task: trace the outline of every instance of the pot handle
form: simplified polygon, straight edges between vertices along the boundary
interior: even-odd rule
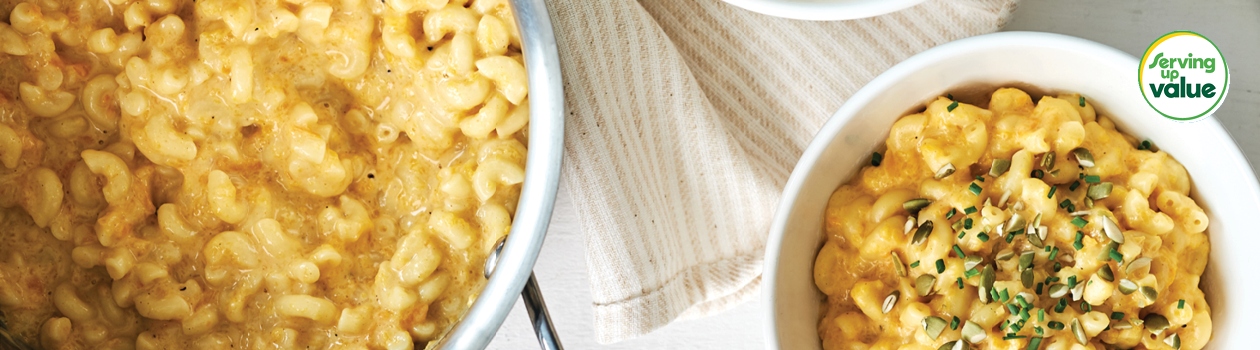
[[[522,292],[524,303],[540,345],[543,350],[564,350],[556,332],[554,326],[547,309],[540,289],[533,273],[532,272]]]

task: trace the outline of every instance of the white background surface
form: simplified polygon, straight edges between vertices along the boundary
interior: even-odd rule
[[[1229,65],[1231,80],[1228,96],[1216,115],[1251,162],[1253,171],[1260,172],[1260,111],[1260,0],[1185,1],[1181,0],[1144,1],[1140,0],[1024,0],[1004,30],[1044,31],[1078,36],[1112,46],[1139,57],[1151,42],[1164,33],[1175,30],[1191,30],[1210,38],[1220,49]],[[718,315],[702,319],[677,322],[642,337],[609,345],[594,343],[594,329],[583,237],[576,216],[576,207],[562,184],[548,236],[535,270],[560,338],[568,349],[764,349],[763,324],[763,303],[758,299]],[[490,349],[538,349],[524,306],[519,301],[490,345]]]

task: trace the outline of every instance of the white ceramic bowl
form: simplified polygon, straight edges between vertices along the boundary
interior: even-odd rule
[[[934,97],[967,85],[1028,84],[1051,92],[1069,91],[1083,94],[1126,133],[1149,139],[1162,150],[1168,152],[1186,167],[1193,183],[1192,196],[1208,212],[1211,253],[1203,284],[1212,312],[1214,333],[1208,349],[1243,349],[1255,347],[1246,327],[1252,315],[1260,314],[1260,298],[1254,297],[1260,288],[1260,276],[1253,259],[1260,241],[1255,229],[1260,213],[1260,188],[1251,169],[1223,126],[1212,116],[1193,123],[1173,122],[1150,109],[1137,87],[1138,59],[1113,48],[1079,38],[1047,33],[1009,32],[979,36],[948,43],[918,54],[886,71],[852,96],[820,130],[792,171],[774,219],[765,258],[767,340],[769,348],[816,349],[822,347],[816,331],[823,294],[814,286],[812,274],[815,256],[824,242],[823,215],[829,196],[839,185],[850,179],[884,140],[895,120]]]
[[[925,0],[723,0],[728,3],[751,11],[778,17],[807,20],[845,20],[872,17],[901,10],[920,3]]]

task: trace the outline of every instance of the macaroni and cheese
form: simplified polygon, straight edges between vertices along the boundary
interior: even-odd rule
[[[1097,113],[1085,97],[1073,94],[1042,97],[1035,105],[1028,93],[1009,87],[992,92],[986,108],[938,97],[922,112],[902,117],[893,125],[884,154],[876,153],[856,177],[833,192],[825,212],[826,241],[817,256],[814,268],[815,285],[827,296],[818,330],[827,349],[1201,349],[1212,335],[1210,309],[1198,284],[1208,261],[1207,215],[1188,195],[1191,188],[1187,171],[1167,154],[1118,131],[1111,120]]]
[[[506,0],[0,0],[0,97],[0,307],[14,335],[44,349],[236,349],[409,348],[431,346],[459,320],[484,286],[483,264],[494,243],[509,232],[523,177],[527,143],[528,89],[515,22]]]

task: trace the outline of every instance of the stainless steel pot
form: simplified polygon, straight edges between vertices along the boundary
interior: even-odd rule
[[[443,340],[440,347],[444,349],[481,349],[488,345],[504,321],[527,282],[533,282],[532,269],[539,254],[549,223],[557,192],[563,153],[564,106],[563,91],[557,47],[550,17],[544,0],[511,0],[521,38],[522,50],[529,81],[530,117],[528,150],[524,183],[510,233],[497,260],[497,264],[483,291],[462,320]],[[542,303],[536,284],[530,283],[531,287],[526,296],[526,304],[530,307],[534,325],[544,348],[555,348],[558,343],[546,317],[545,307],[538,309],[542,317],[535,317],[535,311]]]
[[[465,316],[452,331],[445,336],[439,347],[443,349],[482,349],[488,345],[509,313],[517,297],[525,290],[525,302],[543,349],[560,349],[559,341],[551,325],[539,291],[532,275],[532,269],[541,249],[555,202],[562,163],[564,134],[564,108],[563,91],[557,47],[549,14],[543,0],[512,0],[511,4],[516,17],[529,84],[530,111],[528,152],[523,185],[510,233],[496,255],[497,263],[484,289]],[[11,337],[0,313],[0,349],[29,349],[26,345]]]

